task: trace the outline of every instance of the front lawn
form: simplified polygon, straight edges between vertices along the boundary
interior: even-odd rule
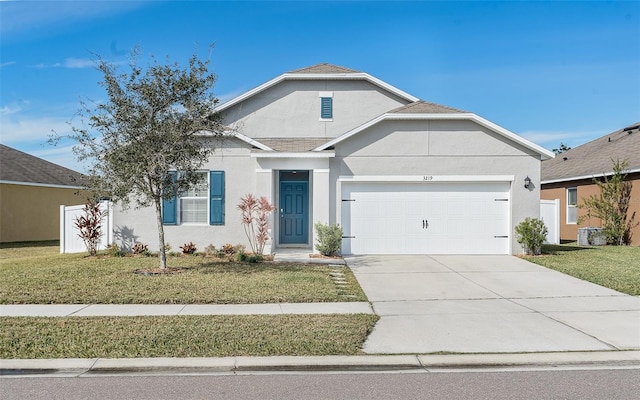
[[[584,247],[578,246],[574,243],[559,245],[543,245],[543,256],[523,256],[524,259],[551,269],[634,296],[640,296],[640,247],[622,246],[604,246]]]
[[[103,358],[263,356],[293,355],[298,356],[333,355],[360,355],[363,342],[379,317],[372,315],[356,314],[349,315],[213,316],[93,317],[38,318],[28,317],[0,318],[0,358],[16,359],[27,358]]]
[[[338,288],[330,278],[331,268],[325,265],[313,265],[262,263],[257,264],[228,262],[200,256],[185,256],[169,257],[168,266],[176,268],[182,268],[181,272],[170,275],[150,276],[135,274],[134,270],[155,268],[158,263],[157,257],[106,257],[90,258],[83,254],[59,254],[56,246],[37,247],[3,246],[0,250],[0,275],[3,283],[0,287],[0,304],[233,304],[254,303],[366,301],[366,297],[348,267],[341,268],[348,284],[346,291]]]

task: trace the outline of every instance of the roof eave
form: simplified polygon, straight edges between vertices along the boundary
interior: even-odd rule
[[[545,180],[541,181],[540,184],[548,184],[573,181],[596,178],[613,175],[614,171],[609,171],[611,172],[602,173],[587,175],[577,176],[564,178]],[[625,174],[636,173],[640,173],[640,168],[634,168],[636,169],[624,170],[623,173]]]

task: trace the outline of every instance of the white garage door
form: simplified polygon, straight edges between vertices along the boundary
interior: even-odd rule
[[[343,254],[509,254],[509,182],[468,182],[450,183],[420,182],[411,183],[369,182],[343,183],[342,194],[342,224],[344,231]]]

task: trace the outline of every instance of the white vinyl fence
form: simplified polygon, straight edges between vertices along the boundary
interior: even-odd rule
[[[554,200],[541,200],[540,205],[540,218],[544,223],[548,230],[547,241],[544,243],[555,244],[560,244],[560,202],[559,198]]]
[[[84,205],[65,206],[61,204],[60,209],[60,253],[75,253],[86,252],[87,249],[83,241],[79,236],[79,230],[75,225],[76,218],[80,216],[84,215]],[[103,234],[97,250],[104,250],[109,244],[113,242],[113,221],[112,212],[113,206],[111,202],[107,201],[102,201],[100,205],[101,210],[107,211],[107,215],[102,219],[102,230]]]

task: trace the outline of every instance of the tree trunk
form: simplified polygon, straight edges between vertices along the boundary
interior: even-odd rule
[[[158,228],[159,250],[160,268],[164,270],[167,266],[166,259],[166,251],[165,246],[164,231],[162,219],[162,214],[161,199],[157,198],[155,201],[156,215]]]

